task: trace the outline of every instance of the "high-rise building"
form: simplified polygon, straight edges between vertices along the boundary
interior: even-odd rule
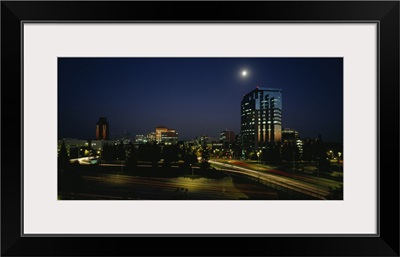
[[[257,151],[260,149],[264,149],[271,143],[276,143],[281,141],[282,133],[282,89],[262,88],[257,87],[256,89],[243,96],[241,103],[241,129],[240,136],[243,150]]]
[[[97,121],[96,130],[96,140],[108,140],[109,138],[109,124],[106,117],[100,117],[98,123]]]

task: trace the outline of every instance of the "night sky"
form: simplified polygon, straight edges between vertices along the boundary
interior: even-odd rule
[[[301,138],[310,137],[315,138],[320,134],[325,142],[343,142],[343,58],[58,58],[58,137],[64,138],[94,139],[96,123],[100,117],[106,117],[110,125],[110,137],[127,132],[133,137],[137,134],[147,134],[160,125],[175,129],[179,134],[179,140],[191,139],[203,135],[217,137],[219,132],[226,129],[233,130],[237,135],[240,131],[241,104],[242,96],[259,86],[265,88],[282,88],[282,128],[292,128],[298,130]],[[240,72],[245,69],[249,74],[243,78]]]

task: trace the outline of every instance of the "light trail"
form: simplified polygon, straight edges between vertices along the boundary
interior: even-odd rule
[[[305,194],[311,196],[321,199],[327,199],[325,198],[329,193],[329,192],[320,188],[314,186],[301,181],[296,180],[292,178],[288,178],[280,176],[275,175],[267,174],[257,171],[250,169],[237,166],[230,164],[223,163],[211,160],[209,160],[210,163],[224,167],[231,168],[229,169],[223,169],[227,171],[238,173],[253,177],[259,179],[261,183],[273,184],[273,185],[285,188]]]

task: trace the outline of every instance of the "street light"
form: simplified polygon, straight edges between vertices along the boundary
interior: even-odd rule
[[[261,164],[260,158],[262,151],[262,150],[258,151],[257,150],[258,161],[259,166]],[[258,172],[258,182],[260,179],[260,167],[258,166],[257,168]]]

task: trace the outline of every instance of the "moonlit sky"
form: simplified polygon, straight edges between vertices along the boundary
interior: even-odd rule
[[[110,137],[127,132],[133,137],[137,134],[147,134],[160,125],[175,129],[179,134],[179,140],[191,139],[203,135],[217,137],[219,132],[226,129],[233,130],[237,135],[240,131],[241,104],[242,96],[258,87],[282,89],[282,122],[283,128],[292,128],[298,130],[301,137],[317,137],[320,133],[325,142],[343,142],[343,58],[58,58],[58,137],[64,138],[94,139],[96,123],[100,117],[106,117],[110,125]],[[244,70],[248,71],[245,77],[241,74]]]

